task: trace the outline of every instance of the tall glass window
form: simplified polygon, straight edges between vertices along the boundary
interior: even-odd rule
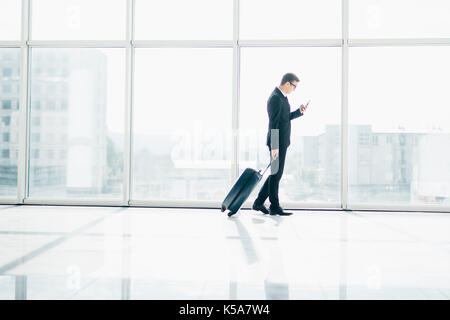
[[[123,162],[125,86],[125,49],[72,49],[34,48],[32,52],[31,93],[31,105],[30,152],[29,189],[30,197],[69,198],[121,198],[123,173]]]
[[[18,195],[17,185],[23,185],[26,196],[33,198],[118,200],[125,197],[123,185],[130,180],[130,200],[168,201],[222,201],[234,179],[233,155],[238,154],[238,174],[248,167],[264,169],[269,160],[266,138],[268,121],[266,101],[284,73],[293,72],[300,77],[300,86],[289,98],[292,110],[311,99],[310,107],[304,117],[292,121],[292,135],[280,191],[281,202],[335,204],[345,200],[350,204],[448,205],[450,200],[448,137],[450,128],[448,84],[449,78],[450,0],[314,0],[165,0],[29,0],[0,0],[0,198],[7,199]],[[348,163],[341,164],[341,133],[342,115],[348,117]],[[348,60],[342,60],[342,26],[349,26]],[[341,165],[348,170],[348,193],[342,190]],[[123,163],[131,147],[129,179]],[[233,126],[238,128],[237,150],[233,150]],[[348,114],[342,114],[341,105],[347,101],[342,93],[348,94]],[[125,43],[127,31],[132,31],[131,51]],[[132,129],[130,141],[125,140],[125,127]],[[28,179],[18,180],[18,171],[28,173]],[[27,158],[20,164],[18,158],[24,148]],[[27,126],[19,129],[19,113]],[[348,71],[348,89],[342,84]],[[233,109],[238,111],[235,124],[232,119]],[[238,107],[233,105],[233,97],[239,99]],[[22,3],[27,4],[28,12],[23,12]],[[231,43],[237,29],[237,43]],[[341,191],[349,197],[341,200]],[[19,141],[19,134],[28,140]]]
[[[13,87],[18,89],[20,82],[20,49],[12,48],[0,48],[0,151],[0,197],[11,197],[17,195],[17,180],[19,143],[18,139],[19,135],[19,94],[16,90],[12,90]]]
[[[133,158],[132,199],[181,200],[223,200],[224,193],[230,184],[231,160],[232,54],[232,49],[136,49],[134,107],[133,120]]]
[[[241,66],[239,163],[240,172],[249,167],[261,169],[269,163],[269,153],[266,143],[268,127],[267,100],[274,89],[279,86],[282,76],[289,72],[295,73],[300,79],[297,89],[288,97],[292,112],[310,99],[312,100],[304,116],[291,121],[291,144],[288,150],[283,178],[280,182],[280,201],[340,202],[340,150],[341,146],[340,107],[340,80],[341,74],[340,61],[341,57],[340,48],[242,48]],[[255,197],[260,188],[256,188],[252,195]],[[265,72],[260,72],[263,65]]]
[[[450,47],[437,47],[396,47],[350,48],[349,107],[349,200],[354,203],[441,204],[450,204],[450,94],[448,88],[450,81]]]

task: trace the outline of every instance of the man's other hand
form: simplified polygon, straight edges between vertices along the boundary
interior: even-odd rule
[[[271,149],[272,157],[273,159],[278,158],[279,153],[279,149],[273,149],[272,151]]]

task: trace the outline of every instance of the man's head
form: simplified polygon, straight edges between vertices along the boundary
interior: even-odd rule
[[[299,79],[295,74],[291,73],[286,73],[282,78],[280,85],[280,89],[286,94],[288,94],[295,90],[300,80]]]

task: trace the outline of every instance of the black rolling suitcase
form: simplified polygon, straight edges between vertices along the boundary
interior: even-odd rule
[[[251,168],[246,168],[239,178],[234,184],[230,191],[222,203],[221,210],[223,212],[228,209],[229,211],[228,215],[229,217],[235,214],[239,210],[242,205],[247,199],[255,187],[262,178],[264,174],[271,164],[270,162],[262,174],[261,170],[257,171]]]

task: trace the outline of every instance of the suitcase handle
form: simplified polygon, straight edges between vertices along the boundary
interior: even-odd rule
[[[273,160],[272,158],[269,164],[265,169],[262,174],[262,177],[264,175],[267,170],[271,165],[273,161]],[[261,173],[261,170],[258,171]]]

